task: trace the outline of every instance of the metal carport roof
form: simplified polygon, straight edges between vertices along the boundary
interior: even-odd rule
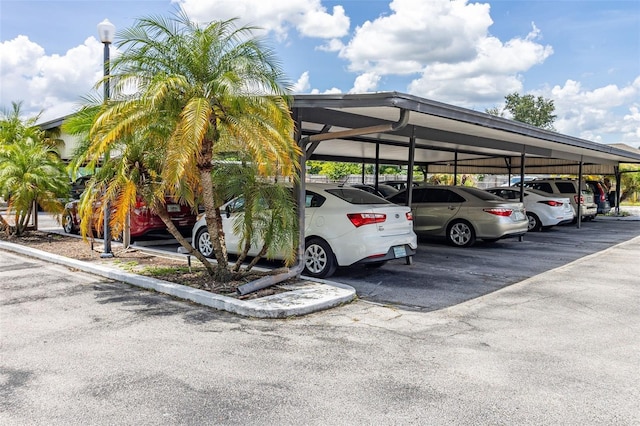
[[[398,92],[385,92],[366,94],[344,94],[298,95],[294,97],[293,112],[297,122],[307,150],[307,159],[372,163],[378,158],[381,164],[410,164],[410,145],[415,144],[413,159],[414,165],[425,166],[430,173],[453,173],[456,160],[458,173],[519,173],[521,159],[525,158],[525,167],[528,173],[557,173],[578,174],[578,166],[582,163],[584,173],[611,174],[620,163],[640,163],[640,150],[598,143],[561,134],[503,118]],[[394,128],[378,130],[376,126]],[[322,141],[313,143],[314,138]]]

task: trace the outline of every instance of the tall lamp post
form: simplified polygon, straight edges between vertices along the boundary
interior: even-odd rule
[[[100,39],[104,46],[104,57],[103,61],[104,69],[104,102],[106,103],[110,97],[110,83],[108,79],[110,72],[110,44],[113,42],[115,34],[115,27],[107,18],[97,25],[97,27]],[[104,248],[101,256],[103,258],[108,258],[113,257],[111,246],[110,217],[110,204],[108,201],[103,204],[103,214],[104,218],[103,227]],[[106,167],[106,164],[109,159],[108,152],[105,156],[103,167]]]

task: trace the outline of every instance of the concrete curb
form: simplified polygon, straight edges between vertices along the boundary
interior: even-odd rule
[[[284,286],[291,291],[257,299],[245,301],[166,281],[130,273],[113,268],[72,259],[17,244],[0,241],[0,250],[5,250],[76,269],[89,273],[143,288],[152,290],[206,306],[248,317],[267,318],[284,318],[304,315],[332,308],[352,301],[357,296],[354,288],[344,284],[321,280],[310,281],[304,278],[300,283]]]

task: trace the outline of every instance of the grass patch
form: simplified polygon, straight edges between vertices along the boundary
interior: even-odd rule
[[[136,261],[132,261],[124,262],[116,259],[113,263],[117,265],[119,267],[123,269],[128,272],[134,272],[139,263]]]
[[[140,272],[145,275],[155,277],[159,276],[163,276],[175,274],[183,274],[190,273],[189,267],[156,267],[150,266],[152,267],[146,267]]]

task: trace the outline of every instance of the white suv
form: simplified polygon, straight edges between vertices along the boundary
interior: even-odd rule
[[[558,196],[568,197],[575,211],[577,212],[578,196],[578,181],[571,179],[559,179],[551,178],[549,179],[536,179],[524,182],[524,187],[534,189]],[[582,220],[591,220],[595,218],[597,213],[597,205],[594,200],[594,195],[584,181],[582,185],[581,208],[581,214]],[[574,222],[577,220],[574,217]]]

